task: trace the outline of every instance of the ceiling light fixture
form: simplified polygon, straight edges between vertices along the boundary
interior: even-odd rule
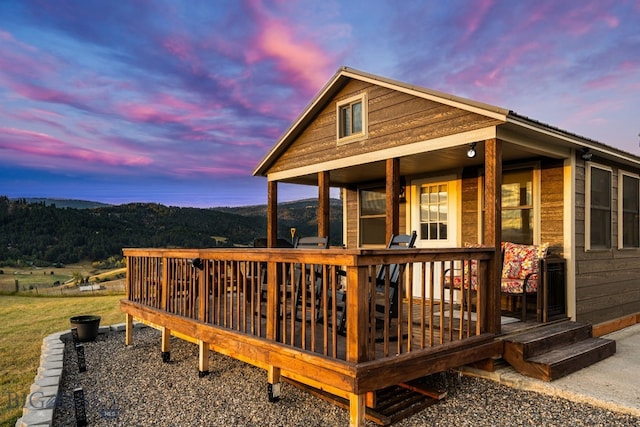
[[[474,141],[473,143],[471,143],[469,148],[466,153],[467,157],[469,158],[473,158],[476,156],[476,152],[475,148],[476,144]]]

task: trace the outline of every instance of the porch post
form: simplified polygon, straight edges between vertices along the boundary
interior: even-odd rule
[[[487,299],[486,323],[488,332],[495,333],[500,333],[501,327],[501,305],[500,278],[502,266],[502,259],[500,251],[501,237],[501,196],[502,174],[502,141],[497,139],[487,139],[485,143],[485,208],[484,245],[496,247],[496,251],[489,263],[489,277]]]
[[[278,308],[277,303],[277,262],[267,262],[267,300],[266,339],[274,341],[277,339],[278,316],[277,315]],[[267,215],[267,248],[277,248],[277,181],[268,181],[268,188]],[[267,381],[267,391],[269,402],[275,402],[279,400],[281,384],[280,372],[280,368],[270,364],[267,369],[268,376]]]
[[[318,173],[318,189],[319,193],[318,198],[319,198],[318,207],[318,237],[329,237],[330,229],[330,198],[329,175],[329,171],[323,171]]]
[[[277,191],[277,181],[268,181],[268,189],[267,212],[267,247],[272,248],[277,247],[277,198],[278,200]]]
[[[389,240],[392,234],[399,234],[399,192],[400,186],[399,163],[399,158],[386,159],[386,218],[385,229],[387,241]]]

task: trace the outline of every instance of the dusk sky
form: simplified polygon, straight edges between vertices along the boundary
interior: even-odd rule
[[[84,199],[109,203],[154,202],[175,206],[216,207],[266,203],[266,179],[251,176],[254,168],[342,64],[370,73],[492,104],[640,156],[640,0],[338,1],[89,0],[0,0],[0,196]],[[316,187],[279,186],[279,201],[316,196]]]

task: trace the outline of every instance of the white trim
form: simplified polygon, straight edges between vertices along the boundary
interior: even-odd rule
[[[601,164],[594,163],[590,162],[585,162],[585,213],[585,237],[584,248],[585,252],[591,251],[591,229],[590,225],[591,209],[591,170],[594,168],[610,172],[610,186],[612,186],[613,172],[612,168]],[[611,212],[610,219],[611,223],[610,228],[611,233],[613,230],[613,204],[610,199],[610,208]],[[597,251],[607,250],[611,250],[613,246],[612,237],[610,235],[610,240],[611,246],[608,248],[602,248],[592,249]],[[610,196],[614,195],[612,190]]]
[[[267,177],[268,181],[279,181],[324,171],[338,169],[353,166],[357,166],[368,163],[385,160],[389,158],[395,158],[444,149],[467,144],[473,142],[495,138],[496,131],[494,126],[486,128],[480,129],[418,142],[385,149],[381,150],[328,161],[300,167],[277,172],[269,173]]]
[[[459,205],[461,197],[461,186],[460,177],[457,173],[429,178],[415,179],[411,181],[412,199],[414,202],[410,207],[412,213],[411,217],[410,228],[416,230],[418,234],[416,242],[416,247],[438,248],[442,247],[446,248],[460,246],[459,239],[460,222],[459,211]],[[447,184],[447,210],[447,240],[422,240],[420,228],[420,201],[419,192],[422,185]]]
[[[363,140],[368,137],[368,99],[366,91],[356,95],[336,102],[336,135],[337,145],[339,146]],[[340,136],[341,130],[341,116],[340,111],[342,107],[348,104],[350,105],[358,102],[359,100],[362,106],[362,115],[361,119],[362,123],[362,131],[358,133],[353,134],[343,137]]]
[[[576,241],[576,174],[576,158],[575,153],[564,161],[564,201],[569,202],[564,204],[563,219],[564,241],[563,241],[566,272],[566,292],[567,314],[572,320],[576,320],[576,268],[575,263]]]
[[[623,204],[624,178],[625,176],[633,178],[639,181],[639,190],[640,188],[640,175],[620,169],[618,171],[617,193],[618,197],[617,204],[617,229],[618,233],[617,250],[631,250],[638,249],[638,247],[624,247],[624,217]],[[640,201],[640,191],[638,195]]]

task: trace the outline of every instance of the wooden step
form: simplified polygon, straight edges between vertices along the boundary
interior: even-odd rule
[[[540,355],[527,359],[526,362],[529,365],[530,371],[540,373],[534,377],[547,381],[551,381],[560,378],[604,359],[612,355],[616,352],[616,344],[614,340],[602,338],[590,338],[568,345],[564,346]]]
[[[566,321],[507,336],[502,338],[504,344],[503,358],[521,374],[546,381],[551,381],[593,364],[615,353],[615,341],[602,338],[592,338],[592,329],[591,324]]]
[[[592,329],[591,324],[566,321],[558,323],[544,326],[520,333],[505,337],[503,339],[507,345],[512,345],[518,347],[515,351],[525,360],[547,352],[556,347],[570,344],[592,337]]]

